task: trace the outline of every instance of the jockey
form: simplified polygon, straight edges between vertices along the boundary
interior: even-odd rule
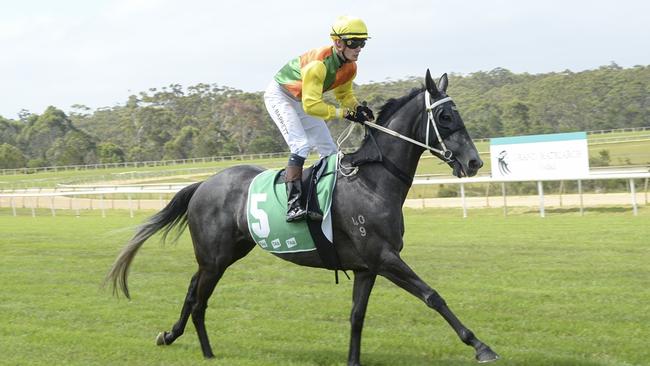
[[[369,38],[365,23],[359,18],[348,16],[341,16],[335,21],[330,34],[333,44],[319,48],[313,49],[290,61],[279,70],[265,91],[264,99],[267,110],[282,134],[291,152],[285,172],[285,178],[288,200],[287,222],[298,221],[309,215],[312,220],[323,219],[319,212],[307,212],[301,201],[302,190],[301,179],[304,161],[313,147],[317,150],[321,158],[337,152],[337,147],[324,121],[342,118],[361,123],[374,120],[373,112],[367,107],[359,103],[353,92],[352,82],[356,75],[356,62],[362,49]],[[341,107],[339,109],[323,100],[323,92],[332,90]]]

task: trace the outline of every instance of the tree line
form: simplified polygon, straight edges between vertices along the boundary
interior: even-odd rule
[[[12,168],[155,160],[287,151],[287,147],[265,108],[261,92],[251,93],[228,87],[203,83],[185,88],[177,84],[147,90],[131,96],[123,105],[93,110],[82,105],[74,105],[68,114],[53,106],[48,107],[41,115],[22,110],[17,121],[0,117],[0,168]],[[579,72],[568,71],[540,74],[514,73],[502,68],[467,75],[451,74],[448,92],[454,99],[472,137],[477,138],[650,126],[650,66],[620,67],[613,63],[594,70]],[[378,82],[354,86],[359,99],[366,100],[373,110],[378,111],[388,99],[401,96],[422,85],[423,77],[410,77],[401,80]],[[327,124],[336,138],[349,123],[345,121],[333,121]],[[359,143],[361,132],[357,131],[348,142],[351,147]]]

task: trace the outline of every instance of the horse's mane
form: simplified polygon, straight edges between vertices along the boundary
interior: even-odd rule
[[[388,121],[398,110],[426,89],[424,86],[417,88],[413,88],[408,94],[398,98],[391,98],[380,108],[376,122],[379,125],[385,126]],[[382,161],[381,153],[377,148],[365,149],[361,149],[349,155],[350,163],[353,166],[357,166],[369,162]],[[374,129],[366,128],[366,134],[361,144],[364,145],[370,141],[372,137],[378,131]]]
[[[387,101],[380,109],[377,120],[376,124],[384,125],[394,113],[398,110],[404,105],[414,98],[424,90],[424,86],[412,89],[408,94],[398,98],[392,98]]]

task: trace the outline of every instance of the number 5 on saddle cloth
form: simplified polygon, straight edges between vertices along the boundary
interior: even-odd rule
[[[323,221],[313,221],[308,218],[302,221],[287,223],[286,218],[287,196],[283,175],[283,171],[267,170],[256,176],[250,184],[247,205],[247,216],[250,235],[261,248],[271,253],[291,253],[317,250],[319,255],[328,269],[336,270],[341,269],[339,260],[333,242],[331,205],[336,181],[337,163],[337,155],[333,154],[320,160],[311,167],[305,170],[302,178],[303,192],[307,192],[305,198],[309,207],[322,209],[323,215]]]

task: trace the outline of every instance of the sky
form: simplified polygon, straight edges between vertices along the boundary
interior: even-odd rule
[[[434,76],[449,73],[469,74],[501,67],[517,73],[527,72],[533,74],[570,70],[575,72],[597,68],[614,62],[620,66],[650,65],[650,1],[644,0],[550,0],[536,1],[514,0],[458,0],[454,1],[422,0],[293,1],[285,0],[93,0],[0,0],[0,116],[15,120],[21,109],[40,115],[50,104],[70,113],[72,105],[81,104],[93,109],[123,105],[130,95],[173,84],[188,87],[199,83],[216,84],[252,92],[264,90],[277,70],[291,59],[310,49],[330,44],[330,26],[338,15],[355,15],[365,20],[372,38],[361,53],[355,82],[359,84],[424,75],[428,67]]]

